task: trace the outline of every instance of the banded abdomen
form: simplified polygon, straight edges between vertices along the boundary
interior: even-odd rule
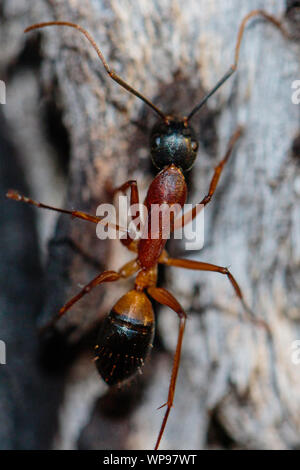
[[[120,383],[136,374],[142,366],[152,344],[154,333],[154,315],[151,303],[145,294],[136,290],[132,290],[123,296],[115,305],[110,313],[104,320],[98,336],[98,343],[96,347],[96,363],[99,373],[108,385],[114,385]]]

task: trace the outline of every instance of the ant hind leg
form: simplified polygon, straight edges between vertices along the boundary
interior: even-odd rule
[[[159,408],[161,408],[167,405],[167,409],[165,413],[158,437],[156,442],[155,449],[156,451],[158,449],[169,415],[171,408],[173,405],[176,383],[178,372],[180,360],[182,343],[186,320],[186,313],[178,302],[172,294],[163,288],[150,287],[146,290],[150,296],[159,303],[163,305],[167,306],[177,313],[179,320],[179,326],[177,342],[173,365],[169,387],[168,398],[166,403]]]
[[[41,332],[45,332],[48,328],[53,327],[58,320],[77,302],[84,296],[90,292],[93,288],[105,282],[112,282],[117,281],[121,278],[127,278],[136,273],[139,268],[137,260],[132,260],[119,269],[119,271],[105,271],[99,274],[86,285],[82,289],[80,292],[73,297],[65,304],[48,324],[41,328]]]

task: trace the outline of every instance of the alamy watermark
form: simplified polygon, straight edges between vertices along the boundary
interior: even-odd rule
[[[294,90],[295,90],[292,94],[291,100],[292,98],[292,103],[297,105],[300,104],[300,80],[296,80],[292,82],[291,88]]]
[[[6,86],[4,81],[0,80],[0,104],[6,104]]]
[[[204,245],[204,205],[198,204],[194,206],[190,204],[181,205],[177,204],[170,205],[166,203],[160,204],[152,204],[148,206],[143,204],[134,204],[129,206],[127,196],[120,196],[118,215],[115,206],[111,204],[102,204],[98,206],[96,215],[102,219],[97,225],[96,232],[99,239],[120,239],[129,235],[131,239],[136,240],[140,239],[167,240],[172,236],[172,238],[185,240],[185,250],[200,250]]]
[[[6,345],[4,341],[0,340],[0,365],[5,365],[6,363]]]
[[[294,342],[293,340],[291,347],[292,351],[291,356],[291,360],[294,365],[299,365],[300,363],[300,340],[295,340]]]

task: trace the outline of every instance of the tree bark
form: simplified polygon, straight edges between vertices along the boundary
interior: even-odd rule
[[[205,210],[205,243],[202,250],[184,252],[185,242],[170,242],[170,254],[230,267],[255,315],[267,322],[271,330],[271,339],[258,327],[244,318],[242,308],[225,276],[167,268],[161,271],[161,284],[172,292],[186,309],[188,316],[174,406],[160,448],[173,449],[228,448],[297,448],[300,444],[300,368],[292,360],[292,342],[300,339],[300,294],[299,143],[299,106],[292,102],[292,83],[299,78],[299,42],[287,40],[272,26],[259,19],[249,22],[243,41],[238,73],[213,96],[193,121],[200,143],[198,159],[188,179],[190,202],[199,202],[207,192],[214,167],[223,155],[230,136],[238,124],[244,125],[244,134],[223,173],[215,196]],[[35,22],[56,20],[73,21],[86,28],[96,40],[110,65],[127,81],[167,113],[187,114],[232,64],[237,31],[243,16],[256,7],[284,19],[286,27],[298,30],[299,23],[291,2],[255,1],[152,1],[37,0],[29,5],[21,0],[5,0],[2,7],[0,71],[7,84],[7,103],[2,109],[11,127],[32,196],[46,203],[94,213],[99,203],[112,201],[106,189],[108,180],[116,187],[129,179],[137,179],[142,197],[155,174],[149,156],[148,134],[157,117],[142,102],[122,89],[109,78],[89,43],[75,30],[55,27],[22,35],[22,29]],[[177,335],[178,321],[175,314],[167,309],[158,309],[156,345],[142,375],[119,391],[108,391],[95,372],[91,353],[97,325],[119,297],[133,285],[131,281],[99,287],[79,302],[58,324],[61,338],[53,337],[44,352],[47,360],[58,343],[65,345],[50,365],[65,393],[56,397],[57,428],[52,434],[52,448],[136,449],[153,447],[161,422],[163,410],[154,412],[166,399]],[[53,215],[39,210],[39,249],[46,260],[44,303],[39,316],[39,325],[45,324],[61,306],[101,270],[118,268],[131,257],[118,241],[102,241],[97,238],[94,225],[62,215],[57,221]],[[23,334],[16,323],[15,335]]]

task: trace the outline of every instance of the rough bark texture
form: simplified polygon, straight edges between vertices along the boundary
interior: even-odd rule
[[[286,41],[274,28],[257,19],[249,24],[243,44],[238,72],[193,120],[200,142],[199,159],[188,178],[191,201],[198,202],[207,191],[213,168],[224,152],[230,135],[238,123],[245,126],[245,133],[224,173],[214,199],[205,211],[205,246],[201,251],[185,253],[187,257],[231,267],[256,315],[269,323],[273,339],[251,323],[241,319],[242,310],[226,278],[220,275],[171,269],[162,271],[161,284],[170,289],[184,305],[189,315],[175,400],[161,448],[188,449],[211,448],[296,448],[300,446],[300,367],[291,362],[292,342],[300,338],[300,199],[299,105],[292,104],[292,82],[299,78],[299,42]],[[4,0],[0,6],[1,28],[0,78],[7,83],[7,104],[3,106],[4,117],[12,131],[10,136],[18,153],[22,171],[14,164],[9,179],[3,172],[4,184],[21,189],[24,171],[30,195],[51,204],[95,212],[98,203],[111,201],[104,187],[109,179],[115,186],[136,177],[142,196],[155,173],[150,163],[147,132],[156,118],[144,104],[109,80],[93,49],[77,31],[55,27],[24,36],[22,30],[31,23],[56,19],[76,22],[90,30],[113,69],[167,112],[188,113],[205,92],[213,86],[231,64],[238,26],[243,16],[252,9],[261,7],[280,18],[288,9],[287,26],[299,32],[299,12],[291,2],[264,0],[196,1],[54,0]],[[10,396],[10,409],[0,398],[6,420],[0,419],[1,448],[53,448],[112,449],[153,448],[163,414],[155,409],[165,401],[177,334],[177,317],[166,309],[159,309],[156,346],[141,376],[119,391],[109,391],[97,376],[91,357],[96,325],[131,283],[121,283],[98,288],[74,307],[59,325],[61,337],[51,338],[43,350],[41,366],[32,366],[30,391],[26,388],[16,360],[0,367],[0,396]],[[12,356],[25,354],[30,364],[36,364],[38,355],[33,331],[38,300],[33,292],[38,291],[44,301],[38,321],[42,325],[69,298],[101,270],[118,268],[130,257],[118,241],[99,241],[93,225],[61,216],[54,231],[56,217],[44,211],[37,212],[39,243],[27,233],[35,224],[32,217],[24,224],[20,211],[1,199],[5,220],[10,222],[10,234],[2,241],[1,276],[1,339],[7,339]],[[12,384],[8,377],[14,379],[14,389],[25,405],[36,407],[26,416],[17,397],[11,394]],[[44,265],[44,289],[41,284],[40,266],[32,264],[40,252]],[[184,243],[170,243],[172,255],[184,255]],[[9,313],[22,298],[24,304],[15,318]],[[30,237],[23,256],[18,237]],[[9,277],[2,266],[13,265],[17,275]],[[27,314],[28,331],[21,326],[20,317]],[[51,416],[42,411],[51,398]],[[10,152],[3,152],[3,156],[12,166]],[[11,286],[19,287],[14,295],[9,295]],[[20,258],[28,270],[23,273]]]

